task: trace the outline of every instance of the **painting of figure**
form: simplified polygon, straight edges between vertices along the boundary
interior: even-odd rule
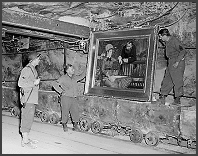
[[[86,78],[85,92],[92,93],[92,92],[97,95],[99,94],[105,96],[129,96],[130,98],[137,95],[137,94],[141,94],[141,96],[145,96],[149,91],[150,93],[149,87],[151,87],[152,74],[154,66],[155,48],[155,38],[154,29],[135,29],[137,30],[119,31],[114,31],[106,33],[99,32],[94,33],[93,37],[89,55],[88,68],[88,74]]]

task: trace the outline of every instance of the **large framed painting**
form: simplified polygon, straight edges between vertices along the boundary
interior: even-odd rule
[[[153,78],[155,65],[157,37],[156,32],[157,27],[150,27],[148,28],[143,28],[126,30],[112,31],[96,32],[92,32],[90,36],[90,44],[88,58],[88,64],[85,87],[85,95],[99,96],[117,98],[132,100],[145,101],[151,101],[152,97]]]

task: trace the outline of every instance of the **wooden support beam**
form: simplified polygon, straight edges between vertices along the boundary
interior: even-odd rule
[[[64,62],[63,66],[64,70],[64,74],[66,74],[66,63],[67,65],[66,61],[67,63],[66,59],[67,51],[69,47],[68,43],[64,42],[63,45],[64,43]]]
[[[2,24],[16,26],[16,27],[20,27],[28,29],[37,30],[44,32],[48,32],[56,34],[60,34],[63,35],[76,37],[81,38],[89,38],[90,31],[89,27],[84,26],[66,22],[61,21],[52,19],[37,15],[34,15],[26,13],[15,11],[7,9],[2,9]]]

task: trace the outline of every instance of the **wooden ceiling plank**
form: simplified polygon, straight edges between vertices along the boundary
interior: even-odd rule
[[[2,9],[2,24],[6,24],[21,27],[25,27],[31,29],[39,30],[41,31],[48,32],[65,35],[73,36],[83,38],[88,38],[90,33],[90,31],[89,27],[84,26],[66,22],[64,22],[57,20],[51,19],[44,17],[41,16],[23,13],[7,9]]]

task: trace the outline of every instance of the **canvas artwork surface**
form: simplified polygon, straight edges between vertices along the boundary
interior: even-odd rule
[[[151,94],[153,74],[155,54],[156,38],[156,33],[155,35],[156,28],[151,28],[147,29],[137,29],[121,31],[95,32],[91,34],[91,41],[86,82],[85,93],[92,95],[112,97],[130,99],[147,101],[151,99]]]

